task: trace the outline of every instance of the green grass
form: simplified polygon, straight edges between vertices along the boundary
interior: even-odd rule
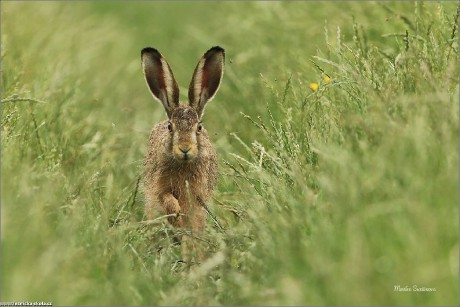
[[[456,3],[254,2],[137,3],[79,2],[21,3],[1,2],[2,115],[2,214],[1,301],[49,301],[56,305],[458,305],[458,164],[458,8]],[[189,266],[178,263],[182,250],[165,240],[160,258],[152,248],[150,238],[154,232],[175,232],[162,222],[147,228],[143,222],[143,193],[137,183],[151,127],[166,116],[161,106],[151,98],[140,71],[140,50],[146,46],[156,47],[167,57],[178,80],[183,100],[195,64],[206,49],[217,44],[226,48],[227,60],[223,84],[215,99],[208,105],[204,121],[219,154],[219,183],[209,208],[226,230],[222,233],[210,222],[198,248],[208,255],[203,263]],[[396,292],[394,285],[436,288],[435,292]],[[316,92],[308,87],[313,81],[320,85]],[[326,74],[332,82],[323,81]]]

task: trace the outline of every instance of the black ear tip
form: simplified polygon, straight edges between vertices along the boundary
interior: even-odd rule
[[[214,56],[218,54],[221,54],[224,60],[225,56],[225,51],[222,47],[218,46],[215,46],[211,48],[204,54],[204,58],[208,59],[209,58]]]
[[[145,54],[150,54],[160,56],[160,54],[158,50],[154,48],[150,47],[146,47],[141,50],[141,56],[143,56]]]
[[[209,52],[220,52],[225,53],[225,52],[224,48],[223,48],[219,46],[214,46],[207,51]]]

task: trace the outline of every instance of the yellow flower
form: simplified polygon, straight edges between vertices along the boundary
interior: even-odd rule
[[[309,86],[310,88],[311,89],[314,91],[317,91],[319,86],[318,84],[313,82],[312,84],[311,82]]]
[[[324,85],[325,84],[329,84],[331,80],[332,79],[328,76],[326,74],[323,78]]]

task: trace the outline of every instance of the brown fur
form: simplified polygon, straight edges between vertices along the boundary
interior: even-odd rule
[[[161,215],[173,215],[167,219],[173,226],[189,228],[199,233],[204,230],[206,223],[206,212],[203,206],[209,201],[216,183],[217,173],[217,163],[216,152],[209,139],[206,131],[200,122],[205,106],[215,95],[222,79],[225,54],[223,49],[217,46],[208,50],[199,61],[195,69],[189,88],[189,101],[187,105],[181,105],[178,100],[179,90],[171,69],[165,58],[154,48],[144,48],[141,53],[142,64],[147,84],[154,98],[164,106],[169,119],[154,126],[150,135],[148,150],[144,162],[144,190],[146,198],[145,211],[148,219],[153,219]]]
[[[178,161],[174,158],[172,152],[173,142],[167,127],[167,120],[156,125],[151,132],[147,154],[144,163],[145,172],[144,181],[144,186],[146,197],[146,212],[147,218],[152,219],[161,214],[174,214],[181,213],[186,214],[177,218],[173,217],[168,219],[173,225],[180,227],[187,226],[196,230],[205,228],[205,211],[200,204],[208,202],[215,186],[217,175],[217,162],[216,153],[210,141],[204,128],[198,136],[198,156],[190,162]],[[195,209],[191,218],[191,208]],[[186,181],[190,186],[187,192]]]

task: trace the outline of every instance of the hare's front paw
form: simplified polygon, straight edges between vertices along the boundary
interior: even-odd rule
[[[182,217],[178,215],[181,213],[181,208],[177,199],[171,194],[167,194],[164,198],[164,207],[167,215],[168,214],[175,214],[175,216],[168,217],[168,221],[172,224],[176,226],[182,226]]]

